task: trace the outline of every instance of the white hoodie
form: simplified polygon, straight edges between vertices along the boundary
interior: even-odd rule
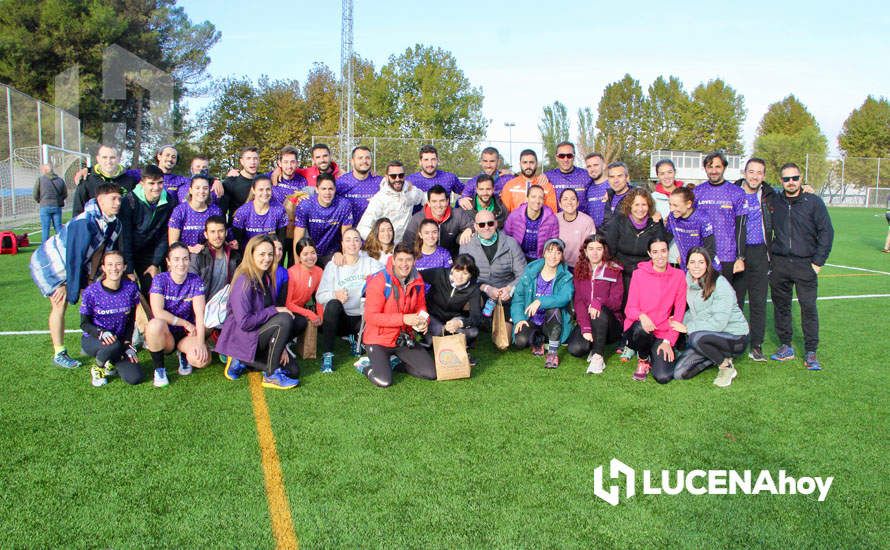
[[[384,177],[380,185],[380,189],[370,200],[368,206],[356,228],[363,239],[367,239],[373,224],[376,220],[385,217],[392,222],[394,230],[394,243],[400,242],[413,214],[413,210],[416,205],[425,204],[426,200],[426,194],[406,180],[400,193],[391,188]]]

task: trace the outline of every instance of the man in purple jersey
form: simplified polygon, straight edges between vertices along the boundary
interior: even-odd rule
[[[481,173],[471,179],[465,184],[459,204],[464,210],[473,210],[473,198],[476,191],[477,178],[483,174],[490,176],[494,184],[494,193],[499,196],[504,186],[514,175],[510,170],[504,169],[499,171],[500,155],[497,149],[493,147],[487,147],[482,150],[480,158],[480,163]]]
[[[586,171],[574,165],[575,147],[573,143],[566,141],[557,144],[555,155],[557,168],[544,172],[556,192],[557,205],[564,189],[572,188],[576,190],[580,204],[586,204],[586,190],[590,181],[590,177]]]
[[[594,221],[596,227],[600,227],[603,223],[608,199],[609,181],[605,171],[606,164],[603,155],[593,151],[585,156],[585,165],[587,173],[590,179],[585,194],[585,199],[582,203],[579,209],[589,215]]]
[[[351,157],[352,161],[352,171],[339,177],[336,181],[337,194],[348,199],[353,206],[353,219],[358,223],[368,206],[370,200],[380,189],[382,176],[371,175],[372,156],[371,151],[367,146],[359,146],[353,149]]]
[[[741,188],[727,182],[724,178],[727,161],[723,153],[715,152],[707,155],[702,163],[709,179],[694,188],[695,207],[706,213],[711,221],[716,243],[716,252],[721,264],[720,273],[732,284],[733,274],[744,269],[744,246],[746,239],[746,217],[747,211],[745,193]]]
[[[329,173],[320,173],[316,181],[317,194],[300,202],[297,208],[295,218],[294,240],[295,246],[306,234],[315,241],[319,267],[324,267],[334,254],[340,250],[341,234],[353,226],[352,207],[348,200],[342,197],[337,197],[334,176]],[[298,256],[294,249],[294,257]]]
[[[189,170],[189,183],[184,184],[179,186],[177,193],[178,201],[181,204],[189,201],[190,185],[191,180],[194,176],[201,175],[207,178],[211,188],[210,195],[210,204],[217,205],[219,198],[223,192],[223,187],[220,180],[209,175],[209,158],[202,155],[198,155],[193,158]]]
[[[452,193],[461,193],[463,190],[463,185],[455,174],[443,171],[438,169],[439,160],[436,148],[431,145],[424,145],[420,150],[420,166],[421,170],[408,176],[407,180],[415,186],[425,192],[428,192],[433,186],[438,185],[445,189],[450,203]]]
[[[308,184],[307,180],[297,172],[298,165],[298,153],[297,149],[291,146],[287,146],[281,149],[277,163],[278,171],[280,171],[280,177],[273,187],[272,202],[283,206],[286,197],[297,191],[303,190]],[[272,177],[272,172],[267,176]]]
[[[628,166],[623,162],[613,162],[608,165],[607,169],[609,188],[607,191],[603,221],[603,227],[607,224],[611,218],[619,212],[619,206],[624,197],[628,194],[631,189]]]

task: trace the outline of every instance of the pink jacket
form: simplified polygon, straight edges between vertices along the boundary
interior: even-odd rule
[[[651,261],[640,262],[631,279],[625,313],[624,330],[626,330],[645,313],[656,326],[654,333],[656,337],[669,341],[672,346],[676,344],[678,333],[669,326],[670,319],[682,322],[686,307],[686,285],[684,273],[680,270],[669,265],[664,272],[655,272]]]
[[[608,308],[620,323],[623,319],[623,313],[620,308],[624,290],[622,271],[622,267],[614,262],[609,265],[597,268],[592,279],[574,280],[575,291],[574,298],[575,316],[582,333],[592,333],[591,320],[587,308],[592,305],[595,309],[600,310],[604,307]]]

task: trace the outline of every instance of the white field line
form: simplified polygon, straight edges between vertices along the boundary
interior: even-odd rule
[[[866,294],[864,295],[823,296],[817,298],[818,301],[837,300],[861,299],[890,298],[890,294]],[[30,330],[26,331],[0,331],[0,336],[16,336],[49,334],[49,330]],[[83,332],[79,329],[70,329],[65,331],[65,333],[78,333]],[[791,301],[799,301],[796,297]],[[768,298],[767,302],[772,302],[772,300]]]
[[[832,267],[851,270],[881,274],[890,276],[890,272],[880,271],[857,267],[839,265],[826,263],[825,265]]]

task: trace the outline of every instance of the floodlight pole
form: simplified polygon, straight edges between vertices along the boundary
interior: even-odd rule
[[[512,122],[505,122],[504,125],[508,131],[509,157],[509,161],[511,168],[513,167],[512,163],[513,159],[512,154],[512,129],[516,124]]]

